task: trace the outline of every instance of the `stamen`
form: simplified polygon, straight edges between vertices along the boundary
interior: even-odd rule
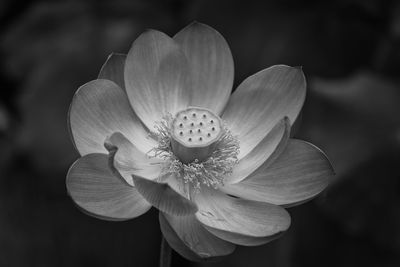
[[[155,127],[156,131],[150,134],[158,141],[158,146],[154,148],[149,152],[151,157],[158,157],[165,160],[163,164],[162,171],[159,177],[161,179],[172,174],[178,179],[182,179],[186,183],[190,183],[196,189],[200,190],[202,185],[215,188],[223,184],[225,177],[231,174],[233,168],[238,161],[239,147],[238,139],[229,131],[225,125],[220,125],[221,129],[219,129],[220,135],[213,145],[211,153],[204,160],[195,159],[191,162],[183,163],[173,151],[171,143],[173,139],[173,133],[174,129],[172,124],[174,120],[170,114],[163,118],[163,120],[157,123]],[[179,131],[179,136],[183,136],[186,142],[200,144],[210,142],[205,140],[204,135],[209,140],[214,138],[208,130],[199,137],[197,134],[192,137],[198,136],[196,140],[186,135]],[[208,117],[203,114],[200,119]],[[188,120],[186,114],[182,119]],[[215,132],[215,126],[211,130]],[[199,133],[203,131],[197,129]],[[193,134],[192,130],[188,131]],[[193,116],[194,113],[189,113]]]

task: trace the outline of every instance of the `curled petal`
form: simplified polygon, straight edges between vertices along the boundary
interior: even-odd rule
[[[207,108],[217,114],[221,114],[229,98],[232,89],[234,74],[234,65],[232,55],[228,45],[223,36],[214,29],[204,24],[193,22],[174,36],[174,40],[180,45],[187,58],[193,84],[192,91],[191,106],[195,106]]]
[[[110,168],[113,170],[115,168],[121,176],[125,179],[128,184],[133,185],[132,175],[140,176],[149,179],[156,179],[160,175],[161,169],[161,161],[154,158],[151,158],[141,151],[126,138],[122,133],[117,132],[114,133],[106,139],[104,145],[109,152],[110,156],[111,164]]]
[[[290,225],[290,217],[286,210],[276,205],[260,202],[246,200],[229,196],[217,190],[209,189],[203,187],[201,191],[193,196],[195,202],[198,206],[199,210],[196,214],[197,219],[211,232],[221,238],[234,243],[250,245],[259,243],[262,238],[273,236],[287,230]],[[238,235],[241,235],[243,240],[241,241]]]
[[[279,120],[287,116],[292,124],[294,122],[304,102],[306,90],[306,82],[301,68],[297,68],[281,65],[276,65],[261,71],[243,81],[232,95],[224,112],[222,117],[226,122],[228,127],[233,133],[238,135],[241,148],[239,158],[243,157],[251,151],[263,139]]]
[[[115,132],[121,132],[141,151],[146,152],[155,146],[155,141],[147,137],[148,133],[141,123],[139,119],[135,114],[132,109],[125,93],[113,81],[99,79],[87,83],[79,88],[74,96],[70,107],[69,118],[70,129],[77,149],[81,155],[93,153],[108,153],[104,146],[104,139],[108,136]]]
[[[110,80],[117,84],[119,87],[125,91],[124,70],[126,55],[117,53],[112,53],[107,59],[103,66],[102,67],[98,76],[98,79],[105,79]]]
[[[172,215],[181,216],[189,215],[194,213],[198,210],[196,204],[188,199],[174,188],[167,183],[163,183],[150,180],[137,176],[132,176],[135,186],[145,199],[155,207],[161,211]],[[173,177],[169,178],[173,180],[177,180]]]
[[[128,96],[134,110],[146,126],[150,129],[154,128],[154,123],[162,119],[162,117],[169,113],[173,115],[178,111],[187,108],[190,97],[190,74],[188,70],[187,60],[179,46],[173,39],[161,32],[153,30],[148,30],[139,36],[135,41],[127,56],[125,64],[125,83]]]
[[[71,167],[67,175],[66,184],[68,192],[75,203],[89,214],[101,219],[110,220],[125,220],[137,217],[149,210],[151,206],[141,195],[135,188],[128,185],[114,176],[112,172],[108,167],[108,157],[104,154],[88,154],[77,160]]]
[[[236,183],[241,181],[247,177],[261,166],[261,165],[266,166],[272,163],[277,156],[281,153],[286,146],[288,140],[290,135],[290,123],[287,117],[278,122],[274,127],[255,148],[246,155],[246,156],[239,160],[238,164],[234,168],[232,174],[225,179],[226,184]]]
[[[313,145],[301,140],[290,139],[285,149],[279,157],[269,166],[262,166],[246,179],[236,184],[225,185],[221,190],[227,193],[250,200],[267,202],[279,205],[291,206],[302,203],[318,195],[330,182],[334,174],[333,168],[323,152]]]
[[[196,261],[205,260],[230,254],[234,251],[235,247],[233,244],[220,239],[207,231],[195,217],[194,215],[182,216],[175,216],[167,214],[164,214],[160,212],[159,217],[162,232],[171,246],[180,254],[184,257]]]

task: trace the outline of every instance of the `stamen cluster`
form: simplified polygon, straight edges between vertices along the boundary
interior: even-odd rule
[[[231,132],[224,126],[222,136],[216,141],[214,150],[210,153],[209,157],[202,161],[196,159],[189,163],[183,163],[174,153],[171,146],[172,130],[171,124],[173,120],[172,116],[169,114],[160,121],[155,126],[156,131],[151,133],[151,137],[158,141],[158,146],[154,148],[149,152],[151,157],[158,157],[164,159],[163,167],[159,178],[161,182],[166,177],[173,175],[187,183],[192,184],[195,189],[200,189],[201,185],[205,185],[209,187],[218,188],[219,185],[222,185],[226,176],[231,174],[234,166],[238,161],[239,147],[239,143],[237,138],[233,136]]]

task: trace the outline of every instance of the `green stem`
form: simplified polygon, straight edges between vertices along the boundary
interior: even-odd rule
[[[168,243],[165,239],[164,236],[162,236],[160,252],[160,262],[159,267],[170,267],[171,259],[171,252],[172,252],[171,248]]]

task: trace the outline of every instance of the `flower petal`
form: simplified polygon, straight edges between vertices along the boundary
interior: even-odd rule
[[[190,95],[190,74],[188,70],[187,60],[179,46],[173,39],[161,32],[153,30],[148,30],[138,37],[133,44],[128,54],[125,65],[125,83],[128,96],[134,110],[148,128],[152,129],[155,122],[160,120],[168,113],[174,115],[178,111],[184,109],[188,106]]]
[[[161,165],[162,161],[155,158],[151,158],[141,151],[128,140],[122,133],[116,132],[106,139],[104,144],[106,148],[109,152],[112,159],[111,163],[112,165],[111,169],[115,168],[127,183],[134,187],[132,175],[140,176],[149,179],[155,179],[160,176],[161,170]]]
[[[129,102],[125,93],[112,81],[99,79],[87,83],[79,88],[75,94],[70,108],[69,117],[70,129],[78,151],[82,155],[93,153],[108,153],[104,146],[104,141],[106,137],[117,131],[123,133],[140,150],[146,152],[155,146],[155,141],[147,137],[147,132],[131,108]]]
[[[158,182],[150,180],[137,176],[132,176],[135,186],[145,199],[155,207],[161,211],[173,215],[179,216],[183,216],[195,213],[198,210],[196,205],[179,192],[178,192],[176,188],[168,183],[168,181],[165,183]],[[177,179],[170,177],[171,182]]]
[[[207,231],[195,217],[194,215],[182,216],[175,216],[163,213],[160,212],[159,216],[160,220],[160,225],[168,224],[161,227],[163,233],[167,240],[176,251],[184,257],[189,256],[195,260],[210,259],[208,258],[227,255],[233,252],[236,246],[232,244],[220,239]],[[182,241],[184,247],[176,245],[177,241],[171,239],[173,234],[164,232],[171,231]],[[190,252],[186,252],[188,248]]]
[[[217,114],[221,114],[231,94],[234,76],[234,65],[231,52],[227,43],[221,34],[214,29],[204,24],[193,22],[175,35],[174,39],[181,47],[187,58],[191,74],[193,84],[192,91],[193,97],[190,103],[191,106],[196,106],[210,109]]]
[[[250,77],[241,83],[230,99],[222,117],[226,122],[229,129],[235,134],[239,135],[240,147],[240,158],[248,153],[263,139],[279,120],[287,116],[292,124],[294,122],[304,102],[306,90],[306,82],[301,68],[297,68],[281,65],[276,65],[261,71]]]
[[[126,55],[117,53],[112,53],[107,59],[103,66],[102,67],[99,74],[98,79],[107,79],[112,81],[116,83],[119,87],[125,91],[124,70]]]
[[[262,165],[266,165],[271,164],[274,160],[284,149],[289,138],[290,132],[290,123],[287,117],[278,122],[274,127],[254,149],[247,154],[244,158],[240,159],[238,163],[234,168],[232,174],[225,179],[225,183],[228,184],[235,183],[239,182],[247,177],[256,170]]]
[[[135,188],[130,186],[116,178],[108,167],[108,157],[104,154],[88,154],[77,160],[71,167],[67,175],[66,184],[69,195],[71,196],[75,203],[90,214],[94,214],[96,217],[109,220],[125,220],[137,217],[149,210],[151,206],[141,195]]]
[[[290,139],[287,146],[281,155],[269,166],[262,166],[246,179],[236,184],[225,185],[221,190],[227,193],[250,200],[261,201],[271,203],[278,205],[290,205],[299,204],[318,195],[328,184],[334,174],[331,164],[323,152],[313,145],[301,140]]]
[[[221,230],[205,226],[205,227],[209,232],[218,237],[222,239],[238,245],[247,246],[257,246],[265,244],[270,242],[281,237],[284,233],[285,232],[280,232],[276,234],[270,236],[262,237],[257,237],[249,236],[237,233]]]
[[[251,245],[260,242],[260,238],[272,236],[287,230],[290,224],[290,216],[285,209],[275,205],[266,203],[246,200],[229,196],[217,190],[209,189],[203,187],[199,193],[193,195],[193,199],[198,206],[199,210],[196,214],[197,219],[211,232],[219,237],[231,242],[235,243]],[[237,235],[246,237],[242,243]],[[253,238],[256,240],[251,240]]]
[[[159,218],[160,228],[162,233],[164,237],[172,248],[183,257],[191,261],[202,261],[203,259],[191,250],[188,246],[184,244],[182,240],[177,234],[162,214],[162,212],[159,212]]]

